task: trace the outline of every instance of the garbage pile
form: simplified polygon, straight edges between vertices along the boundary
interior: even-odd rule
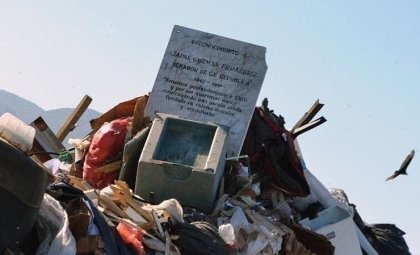
[[[33,138],[41,133],[19,123],[20,127],[29,129],[29,135],[16,143],[23,133],[16,137],[6,134],[10,123],[2,126],[0,118],[0,198],[6,202],[0,218],[0,254],[204,254],[271,254],[294,255],[373,254],[410,254],[403,238],[404,232],[391,224],[370,225],[365,223],[342,190],[329,191],[306,169],[296,141],[296,133],[287,130],[284,126],[284,119],[268,108],[268,100],[255,109],[240,156],[225,158],[220,180],[216,180],[215,200],[205,207],[194,199],[184,203],[171,194],[178,192],[162,185],[162,180],[143,175],[155,190],[139,197],[139,162],[150,140],[154,120],[144,115],[144,109],[149,96],[143,96],[120,104],[98,118],[91,121],[92,130],[86,137],[70,139],[71,147],[54,154],[42,147],[39,140]],[[182,182],[184,173],[178,168],[180,164],[168,164],[162,173],[174,178],[173,182]],[[213,189],[198,183],[196,192]],[[180,145],[164,155],[171,155],[185,145]],[[172,144],[162,144],[164,150]],[[176,143],[183,140],[172,137]],[[162,192],[168,197],[162,200]]]

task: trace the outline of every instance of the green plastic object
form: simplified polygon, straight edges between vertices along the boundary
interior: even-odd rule
[[[65,150],[65,151],[60,152],[59,156],[59,160],[68,164],[74,163],[73,162],[73,157],[71,153],[69,151]]]
[[[140,155],[145,143],[145,142],[150,130],[149,125],[139,132],[128,142],[125,145],[123,152],[122,164],[120,173],[118,179],[127,183],[130,188],[134,190],[137,172],[137,168]]]

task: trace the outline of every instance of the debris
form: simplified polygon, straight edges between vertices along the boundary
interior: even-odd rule
[[[227,244],[236,242],[235,241],[235,238],[233,226],[229,223],[225,224],[220,225],[218,231],[221,237]]]
[[[290,195],[295,196],[306,196],[310,193],[308,185],[303,174],[303,168],[298,158],[293,139],[289,131],[284,128],[284,120],[282,116],[277,116],[267,108],[267,101],[264,106],[256,108],[243,146],[241,154],[249,156],[252,170],[261,175],[263,186],[272,183],[276,184],[281,190]]]
[[[139,97],[137,114],[142,121],[137,122],[139,130],[134,137],[129,129],[134,116],[111,120],[89,136],[82,139],[72,139],[68,142],[75,147],[59,151],[58,157],[44,163],[56,179],[47,192],[59,200],[69,221],[68,230],[71,235],[67,249],[74,250],[78,253],[115,254],[125,254],[124,251],[135,250],[137,254],[194,254],[198,252],[212,254],[271,254],[300,255],[361,254],[362,249],[369,254],[377,254],[375,250],[409,252],[404,245],[403,232],[394,231],[395,235],[385,237],[382,227],[366,225],[351,205],[344,191],[337,189],[328,191],[304,166],[293,134],[284,128],[284,120],[268,108],[268,100],[264,101],[263,106],[256,108],[242,151],[244,155],[222,159],[224,167],[219,183],[214,190],[221,193],[212,197],[211,211],[188,207],[184,200],[178,200],[174,189],[165,187],[159,178],[150,183],[154,188],[145,199],[132,192],[139,183],[136,179],[143,177],[137,173],[144,167],[138,164],[149,143],[159,144],[158,140],[150,139],[152,126],[141,112],[146,97]],[[165,155],[172,155],[195,144],[189,143],[175,147],[183,139],[179,132],[174,132],[166,127]],[[164,161],[174,159],[170,157],[162,157],[162,150],[151,154],[151,159],[168,164],[164,173],[177,172],[175,181],[181,180],[177,169],[185,164],[189,155],[179,156],[170,164]],[[203,181],[200,186],[182,185],[178,187],[191,197],[195,191],[198,195],[206,185]],[[44,231],[52,241],[51,231],[40,222],[34,225],[45,228],[31,231]],[[46,241],[38,248],[45,251],[49,249],[64,249],[63,246],[46,246]],[[394,241],[389,248],[382,241],[384,237]],[[78,174],[77,165],[84,165],[83,176]],[[169,198],[163,201],[160,193],[163,189]],[[67,179],[72,186],[57,181]],[[187,135],[198,130],[188,130],[183,126]],[[49,141],[58,141],[49,133]],[[173,149],[168,148],[172,142],[176,142]],[[207,161],[205,171],[210,169]]]
[[[43,202],[39,214],[37,222],[38,232],[42,236],[40,244],[36,254],[76,254],[76,242],[72,233],[69,228],[69,219],[67,214],[58,201],[49,195],[48,194],[44,194]]]
[[[218,234],[218,230],[213,226],[206,222],[197,221],[192,223],[181,223],[173,226],[170,232],[173,243],[179,247],[181,254],[186,255],[191,254],[191,255],[199,253],[205,255],[211,255],[215,254],[226,255],[229,253],[229,250],[225,243]]]
[[[154,120],[138,162],[138,168],[136,177],[135,194],[146,198],[152,191],[158,203],[171,198],[175,198],[182,204],[198,208],[208,213],[212,212],[220,180],[223,175],[226,151],[226,140],[228,136],[227,128],[211,123],[206,123],[182,119],[170,114],[158,114]]]
[[[409,249],[403,237],[405,233],[393,224],[374,224],[370,225],[367,225],[368,230],[371,234],[370,235],[373,239],[373,245],[380,255],[385,255],[397,254],[406,255],[410,255]]]
[[[0,253],[7,247],[12,249],[19,247],[19,243],[23,242],[25,238],[31,231],[35,222],[43,201],[44,194],[47,183],[47,171],[16,148],[1,139],[0,140],[0,200],[2,204],[0,212]]]
[[[117,172],[112,172],[108,173],[104,172],[96,172],[96,169],[103,166],[106,161],[111,159],[121,152],[124,146],[127,132],[128,120],[126,119],[118,119],[108,123],[104,124],[94,135],[84,162],[83,178],[89,181],[91,185],[97,188],[103,188],[112,183],[116,178],[118,174]]]
[[[321,117],[307,124],[303,125],[298,128],[297,128],[292,132],[292,136],[295,138],[299,135],[308,131],[326,122],[327,120],[323,117]]]
[[[318,217],[312,220],[307,218],[299,221],[300,224],[310,229],[327,237],[327,239],[334,245],[336,254],[342,254],[355,255],[359,254],[362,255],[362,251],[359,242],[356,230],[357,226],[353,223],[352,215],[346,210],[339,206],[328,208],[318,214]]]
[[[137,173],[138,164],[141,153],[147,138],[150,130],[150,126],[145,126],[141,131],[137,132],[135,136],[129,141],[125,144],[123,152],[121,170],[119,175],[118,180],[126,182],[131,189],[135,189],[135,185]]]
[[[38,117],[37,119],[33,121],[30,125],[35,128],[35,137],[33,147],[30,152],[30,155],[32,155],[42,163],[58,156],[61,151],[65,150],[65,148],[62,144],[56,137],[42,117]]]
[[[140,227],[127,224],[125,221],[121,221],[118,225],[117,228],[118,232],[125,243],[134,246],[135,249],[138,255],[145,255],[145,253],[142,242],[143,242],[144,231],[142,231]]]
[[[144,115],[144,111],[149,98],[147,95],[140,97],[137,100],[134,110],[133,117],[132,134],[135,135],[147,125],[150,121],[150,117],[145,117]]]
[[[291,130],[291,133],[295,133],[296,129],[300,128],[308,124],[322,108],[325,105],[321,103],[320,104],[319,99],[316,100],[316,101],[306,113],[301,118],[293,127]],[[321,118],[323,118],[322,116]]]
[[[7,201],[0,213],[0,253],[18,254],[24,252],[28,254],[154,254],[177,255],[183,254],[282,255],[305,255],[410,254],[403,238],[404,232],[390,224],[368,225],[362,219],[343,191],[336,189],[329,192],[317,178],[306,168],[296,137],[326,121],[324,117],[311,121],[323,106],[318,100],[290,131],[285,128],[285,119],[268,108],[268,100],[264,99],[260,107],[254,106],[266,69],[265,48],[181,27],[175,26],[172,40],[177,44],[170,44],[157,79],[152,94],[139,97],[119,104],[98,118],[91,121],[92,131],[84,138],[68,139],[73,148],[65,149],[61,143],[92,99],[86,96],[55,136],[41,117],[28,126],[17,121],[11,129],[4,116],[0,117],[0,136],[21,150],[0,139],[0,201]],[[414,154],[414,149],[396,173],[391,178],[404,174]],[[197,51],[185,52],[177,48],[181,42],[198,47]],[[229,42],[229,48],[220,48],[221,42]],[[24,243],[32,243],[34,249],[28,250]],[[211,61],[205,57],[205,52],[211,52]],[[47,186],[47,176],[52,176],[51,183]],[[169,61],[172,68],[166,68],[165,61]],[[20,134],[20,130],[27,130],[28,135]],[[193,56],[200,51],[204,56]],[[216,82],[216,69],[220,81]],[[41,237],[38,244],[35,237]]]
[[[332,244],[327,238],[327,237],[305,228],[298,224],[294,223],[287,226],[292,229],[294,233],[296,240],[303,244],[304,244],[305,248],[316,254],[329,255],[335,255],[335,248]]]
[[[25,124],[21,120],[10,113],[5,113],[0,116],[0,138],[5,140],[12,145],[16,147],[22,151],[26,152],[32,149],[33,142],[35,134],[34,128]]]
[[[68,134],[70,132],[74,129],[74,126],[82,115],[86,110],[90,104],[92,100],[91,96],[85,95],[80,102],[73,111],[66,121],[65,121],[56,134],[58,141],[62,142]]]
[[[122,161],[123,160],[116,160],[116,161],[109,163],[106,164],[99,167],[95,169],[95,173],[102,174],[108,174],[117,171],[119,171],[121,167]]]
[[[138,97],[131,100],[123,102],[117,105],[99,117],[90,121],[90,124],[92,128],[93,133],[97,131],[104,123],[113,121],[114,120],[122,118],[131,117],[133,116],[135,107],[139,98],[140,97]]]
[[[77,162],[81,161],[84,157],[89,147],[91,142],[86,139],[69,139],[68,142],[68,144],[73,146],[75,150],[74,161]]]

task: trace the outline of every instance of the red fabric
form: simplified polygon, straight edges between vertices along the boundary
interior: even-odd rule
[[[270,119],[264,111],[264,110],[260,108],[256,108],[255,110],[259,115],[266,123],[272,130],[276,135],[281,135],[283,130],[284,129],[281,129],[279,125],[275,123],[274,122],[271,118]]]
[[[257,108],[258,112],[261,117],[272,130],[275,134],[281,136],[279,135],[285,134],[287,139],[287,145],[289,152],[289,158],[291,165],[292,163],[293,168],[301,177],[305,178],[304,175],[302,167],[298,157],[296,151],[294,144],[294,139],[290,132],[284,128],[284,126],[279,125],[275,123],[272,119],[267,117],[267,116],[261,108]]]
[[[108,123],[104,124],[94,135],[88,152],[85,158],[83,170],[83,178],[89,181],[92,186],[100,189],[105,187],[113,182],[117,176],[119,172],[114,172],[106,174],[100,173],[95,173],[95,171],[98,167],[102,166],[105,161],[113,157],[117,154],[124,148],[128,122],[126,119],[118,119]]]
[[[259,172],[268,184],[273,183],[287,194],[294,196],[307,196],[310,192],[308,184],[304,175],[303,166],[298,157],[296,149],[294,145],[294,139],[291,134],[284,126],[282,116],[278,117],[271,112],[260,107],[256,107],[254,113],[242,150],[241,155],[249,155],[251,167],[255,172]]]
[[[131,244],[136,249],[137,253],[141,255],[145,255],[145,253],[144,248],[142,243],[144,234],[140,227],[135,227],[128,224],[124,222],[120,222],[117,227],[118,232],[125,244]]]

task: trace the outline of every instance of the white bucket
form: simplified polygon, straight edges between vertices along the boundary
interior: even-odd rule
[[[10,113],[4,113],[0,118],[0,137],[21,150],[27,152],[32,148],[33,142],[35,135],[35,129],[32,127],[26,124],[12,114]]]

